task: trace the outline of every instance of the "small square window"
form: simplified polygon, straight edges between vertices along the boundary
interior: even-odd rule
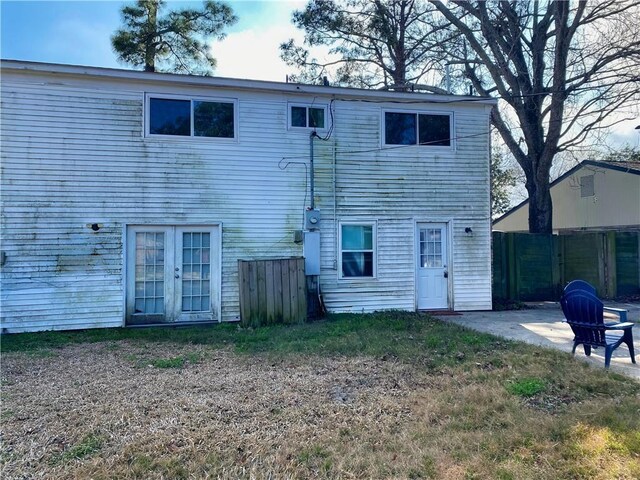
[[[341,224],[340,245],[340,254],[341,278],[373,278],[375,275],[375,226],[372,224]]]
[[[290,127],[311,128],[324,129],[326,122],[326,109],[323,107],[299,106],[290,106]]]

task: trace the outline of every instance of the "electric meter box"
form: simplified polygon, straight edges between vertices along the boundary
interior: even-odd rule
[[[305,209],[305,230],[315,230],[320,228],[320,211],[317,209]]]
[[[308,231],[304,233],[303,253],[305,260],[305,275],[320,275],[320,231],[314,231],[310,232]]]

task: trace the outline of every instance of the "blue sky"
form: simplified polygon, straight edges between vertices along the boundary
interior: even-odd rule
[[[23,1],[2,0],[0,4],[1,22],[1,56],[5,59],[12,59],[95,66],[129,68],[117,62],[110,45],[110,35],[121,25],[120,10],[123,5],[131,2],[115,1]],[[235,25],[227,29],[228,35],[224,41],[214,43],[213,52],[218,61],[218,68],[214,74],[222,76],[284,81],[284,77],[290,70],[278,57],[278,45],[292,36],[302,37],[291,24],[291,11],[304,5],[304,1],[241,1],[227,1],[240,19]],[[202,1],[167,1],[168,8],[202,5]]]
[[[75,1],[34,1],[0,0],[1,32],[1,58],[94,66],[130,68],[117,62],[115,54],[111,51],[110,36],[120,25],[120,10],[123,5],[132,2],[95,0]],[[281,81],[285,81],[285,76],[292,71],[279,58],[279,44],[293,37],[300,42],[303,35],[290,24],[292,10],[302,8],[306,2],[302,0],[237,0],[229,2],[240,20],[227,30],[227,39],[213,44],[213,53],[219,64],[214,75],[226,77]],[[608,142],[618,146],[625,145],[640,146],[640,132],[634,128],[639,124],[637,119],[615,126],[609,133]],[[168,8],[190,5],[199,6],[201,1],[186,1],[168,0]]]

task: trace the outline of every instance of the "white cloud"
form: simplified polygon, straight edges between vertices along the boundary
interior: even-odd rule
[[[284,82],[287,74],[292,72],[292,68],[287,66],[280,58],[279,45],[291,38],[301,39],[302,35],[291,25],[275,25],[269,27],[257,29],[254,28],[231,33],[222,41],[213,43],[212,48],[213,55],[217,60],[217,67],[214,73],[216,76],[249,79],[267,80]]]
[[[615,147],[624,146],[628,146],[637,148],[640,147],[640,129],[636,129],[636,127],[640,126],[640,117],[636,118],[637,119],[625,121],[615,126],[611,127],[610,132],[609,143],[612,143]]]

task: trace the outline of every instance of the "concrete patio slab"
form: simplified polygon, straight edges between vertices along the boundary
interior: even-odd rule
[[[482,332],[488,333],[508,339],[515,340],[556,349],[571,353],[573,341],[573,335],[569,326],[563,322],[564,318],[558,302],[545,302],[541,303],[530,304],[531,309],[493,312],[464,312],[460,315],[454,316],[449,315],[435,316],[444,321],[451,322]],[[605,306],[627,309],[629,312],[627,321],[636,323],[634,330],[634,345],[637,364],[632,364],[627,347],[623,344],[613,352],[610,370],[624,374],[640,381],[640,304],[622,303],[615,303],[607,302]],[[583,348],[579,345],[575,357],[589,362],[604,369],[604,349],[599,348],[594,350],[589,358],[585,356]],[[606,314],[612,321],[617,320],[614,315]]]

